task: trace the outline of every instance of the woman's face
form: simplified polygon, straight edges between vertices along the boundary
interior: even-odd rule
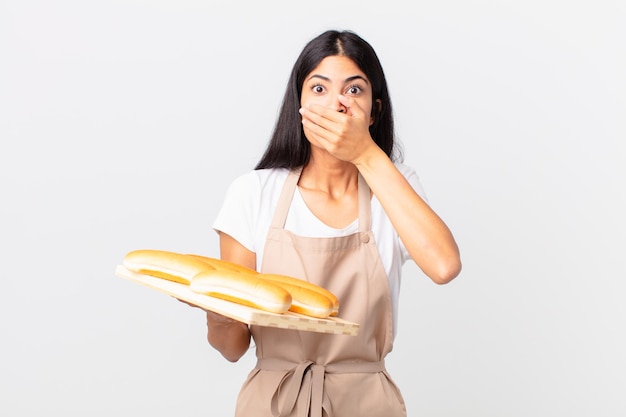
[[[354,99],[367,114],[371,114],[372,106],[372,89],[369,81],[365,75],[350,58],[343,56],[330,56],[323,59],[305,78],[303,85],[301,99],[301,106],[305,107],[313,103],[339,111],[347,111],[338,99],[339,95]]]

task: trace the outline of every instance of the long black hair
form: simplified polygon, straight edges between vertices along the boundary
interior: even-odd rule
[[[345,56],[351,59],[365,74],[372,86],[372,114],[375,120],[369,128],[371,136],[380,148],[393,160],[401,159],[401,152],[394,140],[394,126],[392,110],[386,79],[378,57],[371,45],[352,31],[327,30],[308,42],[297,59],[292,70],[274,130],[268,145],[255,169],[272,168],[294,168],[306,165],[310,157],[310,144],[304,134],[299,111],[303,84],[306,76],[327,56]],[[381,106],[377,105],[376,100],[380,100]]]

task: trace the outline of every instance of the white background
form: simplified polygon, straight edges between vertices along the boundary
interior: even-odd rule
[[[458,416],[495,417],[614,416],[626,414],[625,303],[626,195],[626,56],[626,4],[621,1],[496,0],[256,2],[176,1],[61,1],[0,0],[0,238],[1,248],[0,335],[0,414],[4,416],[231,416],[241,382],[254,363],[253,352],[231,365],[205,343],[204,314],[171,298],[114,276],[115,267],[130,249],[153,248],[218,255],[217,237],[210,227],[230,180],[254,167],[270,135],[292,65],[305,42],[329,27],[355,30],[374,46],[385,67],[406,162],[416,168],[433,206],[453,230],[460,246],[464,268],[459,278],[444,287],[433,284],[412,264],[405,267],[398,338],[387,367],[405,395],[409,416]]]

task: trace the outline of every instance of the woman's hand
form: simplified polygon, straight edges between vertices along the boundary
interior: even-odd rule
[[[307,138],[311,141],[312,145],[318,145],[338,159],[355,164],[371,149],[376,146],[369,132],[369,127],[372,122],[371,116],[361,108],[356,101],[340,94],[338,98],[343,107],[342,112],[312,103],[300,109],[304,131]]]
[[[225,358],[231,362],[235,362],[240,359],[249,347],[251,336],[248,325],[220,314],[210,311],[206,311],[207,333],[207,339],[210,344],[219,351]]]

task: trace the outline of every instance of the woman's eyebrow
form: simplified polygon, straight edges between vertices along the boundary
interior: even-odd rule
[[[317,78],[321,79],[325,81],[330,81],[330,78],[327,77],[319,74],[314,74],[310,76],[307,81],[312,79]]]
[[[344,82],[345,83],[351,82],[355,80],[359,79],[363,81],[369,85],[369,81],[364,77],[360,75],[354,75],[345,79]],[[331,81],[330,78],[319,74],[314,74],[310,76],[308,80],[310,80],[314,78],[318,78],[329,82]]]
[[[364,77],[360,75],[356,75],[349,77],[345,80],[346,84],[347,82],[351,82],[355,80],[359,79],[366,83],[367,84],[369,84],[369,81]]]

